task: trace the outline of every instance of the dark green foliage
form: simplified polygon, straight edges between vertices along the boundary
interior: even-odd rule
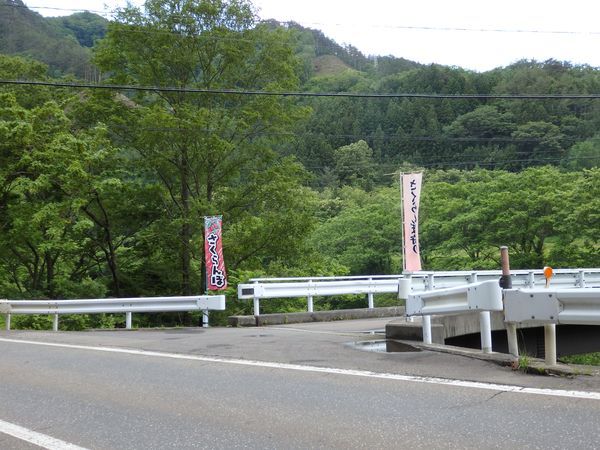
[[[594,233],[600,223],[597,198],[600,185],[600,173],[597,169],[580,172],[564,172],[556,168],[545,166],[516,173],[480,170],[468,172],[448,171],[427,173],[424,185],[421,214],[421,247],[424,251],[425,267],[437,270],[487,269],[498,268],[498,246],[508,245],[511,255],[511,267],[515,269],[540,268],[546,265],[557,267],[598,267],[600,263],[600,245]]]
[[[63,28],[76,38],[81,46],[90,48],[93,47],[97,40],[102,39],[106,33],[109,21],[98,15],[85,11],[87,12],[77,13],[64,17],[47,18],[46,20],[50,23]]]

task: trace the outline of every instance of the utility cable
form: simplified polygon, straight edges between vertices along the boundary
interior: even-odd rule
[[[543,30],[539,29],[503,28],[465,27],[441,26],[411,25],[370,24],[366,23],[355,24],[335,23],[309,22],[308,24],[314,26],[360,27],[361,28],[384,29],[390,29],[431,31],[466,32],[504,33],[533,34],[585,35],[600,35],[600,31],[574,30]],[[93,10],[82,8],[65,8],[46,6],[33,6],[13,4],[3,4],[4,7],[21,8],[33,10],[52,10],[70,12],[90,12],[102,15],[114,15],[114,11],[105,11]],[[288,26],[299,25],[294,21],[282,21],[275,19],[261,19],[259,23],[271,23],[274,21],[279,24]],[[171,14],[172,17],[180,16],[180,14]]]
[[[274,91],[231,89],[184,88],[169,86],[150,86],[130,85],[98,84],[16,80],[0,80],[0,85],[21,85],[88,89],[121,90],[173,93],[224,95],[269,96],[296,97],[328,97],[351,98],[379,98],[383,99],[396,98],[423,99],[481,99],[527,100],[570,99],[574,100],[581,99],[600,99],[600,94],[451,94],[429,93],[377,93],[327,92]]]

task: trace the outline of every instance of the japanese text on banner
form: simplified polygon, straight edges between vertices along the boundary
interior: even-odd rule
[[[211,217],[205,217],[205,257],[207,281],[207,290],[215,291],[216,290],[223,290],[227,288],[227,278],[223,256],[222,243],[222,220],[221,216],[215,216]]]
[[[403,206],[404,228],[404,269],[411,272],[421,270],[421,263],[419,241],[419,206],[422,178],[422,173],[415,173],[411,174],[402,174]]]

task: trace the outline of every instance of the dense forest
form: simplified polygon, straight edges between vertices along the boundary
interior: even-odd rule
[[[236,300],[235,285],[256,276],[303,276],[401,273],[399,172],[424,171],[421,231],[424,270],[498,268],[498,245],[509,245],[513,268],[600,267],[600,100],[584,96],[600,93],[600,69],[555,61],[522,61],[484,73],[437,65],[424,65],[391,56],[363,56],[355,47],[338,45],[320,32],[291,23],[257,20],[252,4],[245,0],[148,0],[143,8],[122,8],[110,22],[95,14],[81,13],[62,18],[44,18],[28,9],[18,0],[0,0],[0,113],[0,298],[82,298],[203,293],[203,216],[223,215],[224,251],[230,282],[227,312],[211,316],[215,325],[231,314],[249,313],[251,305]],[[90,81],[130,88],[100,89],[7,84],[11,81]],[[62,322],[67,327],[119,325],[120,317],[84,317]],[[197,317],[166,314],[136,319],[155,324],[189,323]],[[276,95],[250,95],[257,91],[318,94],[391,94],[378,97]],[[15,326],[47,326],[45,317],[23,317]],[[264,308],[301,308],[302,303],[267,303]],[[545,98],[508,98],[504,95],[538,94]],[[434,94],[431,98],[409,98],[402,94]]]

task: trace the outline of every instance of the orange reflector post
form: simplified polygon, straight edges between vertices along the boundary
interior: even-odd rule
[[[543,272],[546,279],[546,288],[548,288],[550,283],[550,279],[551,279],[554,273],[552,267],[546,266],[545,268],[544,266]]]

